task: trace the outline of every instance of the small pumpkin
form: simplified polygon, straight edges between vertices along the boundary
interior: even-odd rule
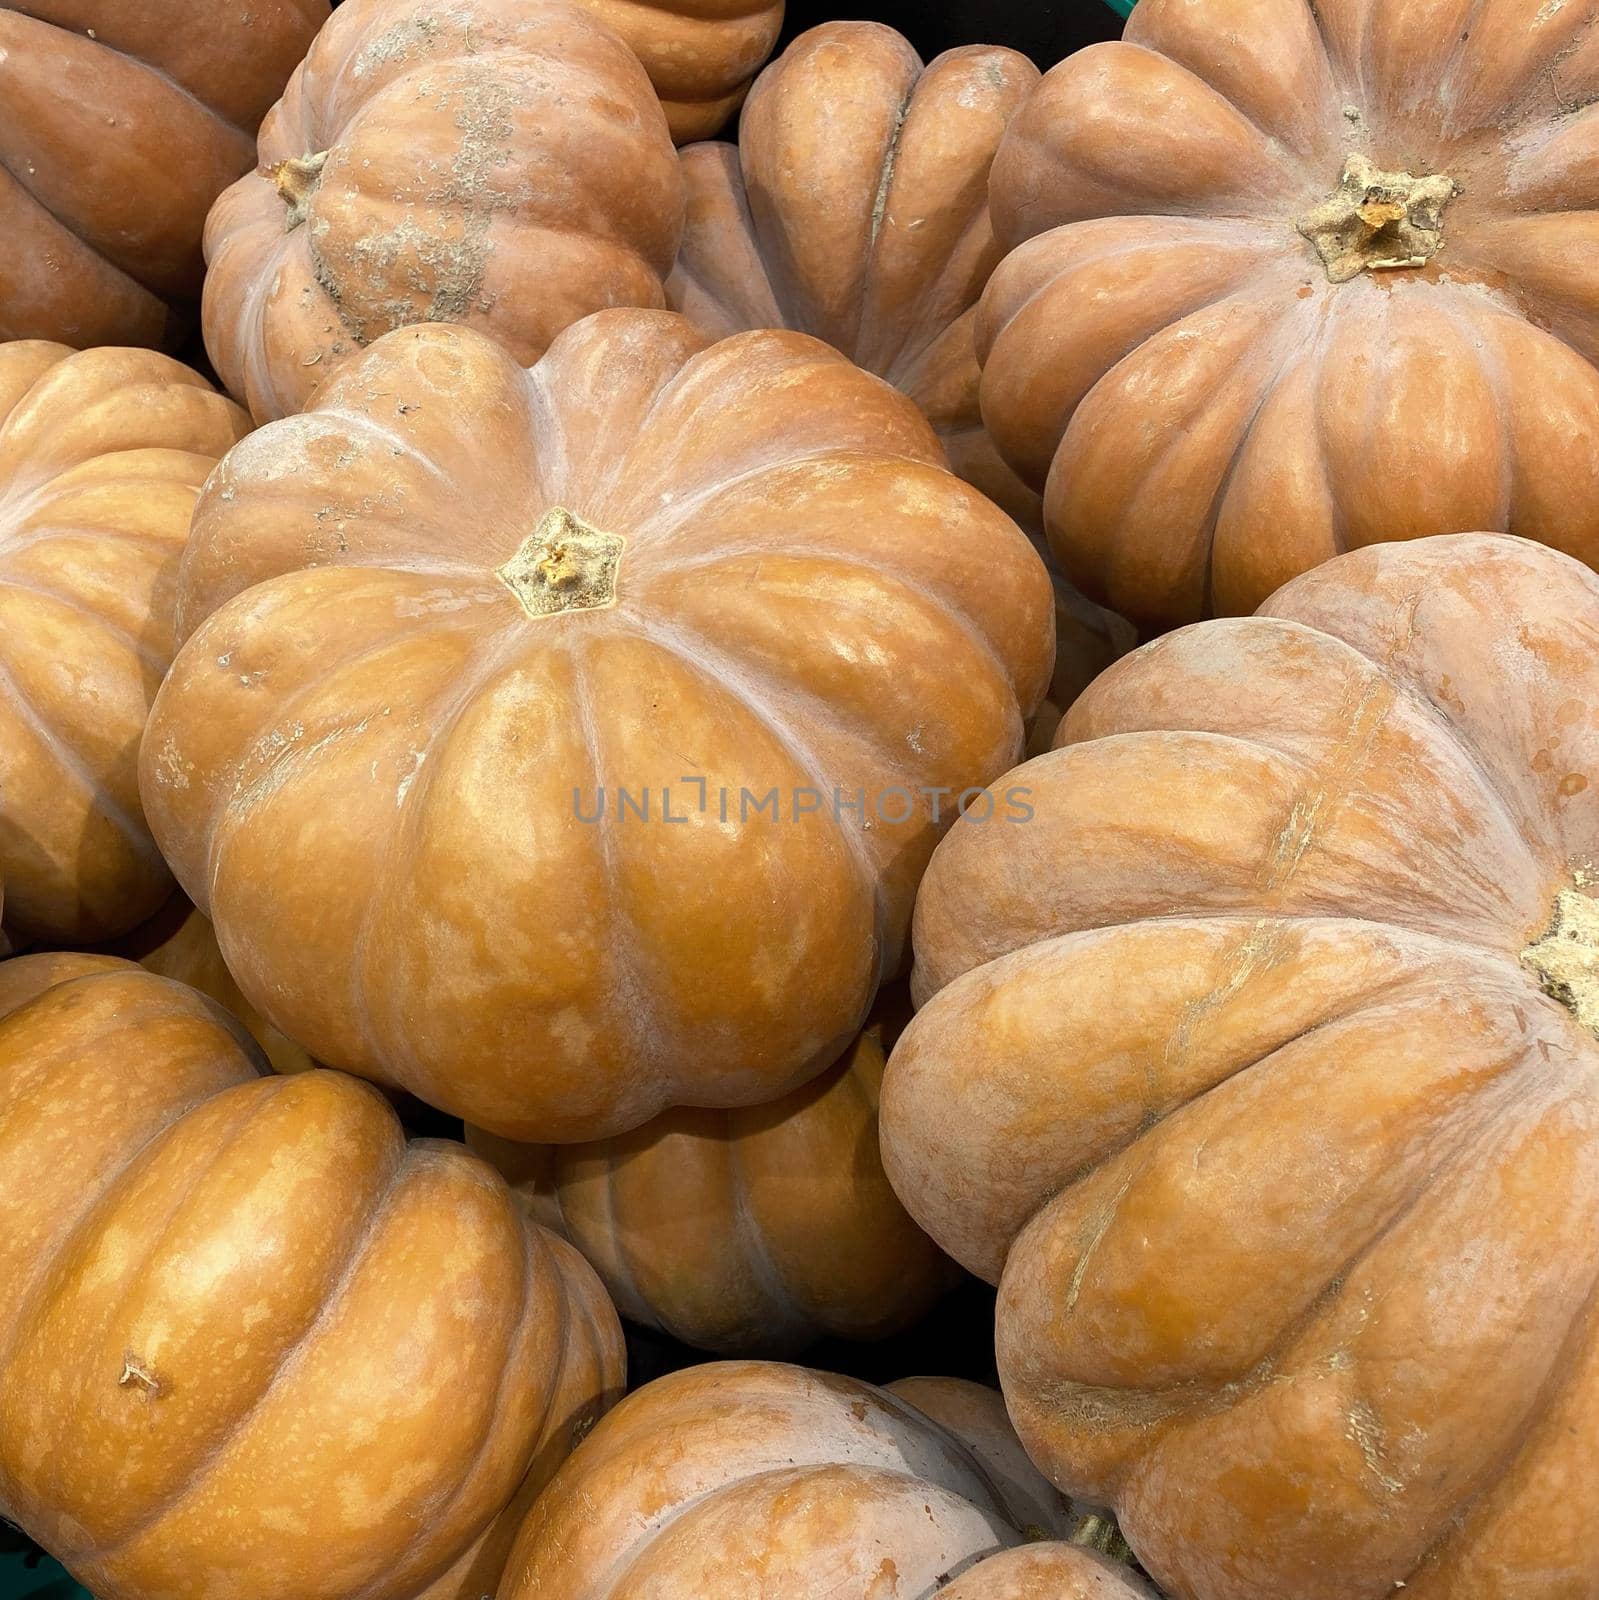
[[[1599,50],[1586,7],[1522,0],[1139,0],[1121,41],[1092,46],[1054,68],[1013,120],[991,170],[994,229],[1011,253],[992,277],[978,321],[982,414],[1004,457],[1045,499],[1050,538],[1067,576],[1097,600],[1151,628],[1255,609],[1282,583],[1351,547],[1478,528],[1531,537],[1594,565],[1599,558],[1599,293],[1588,264],[1599,241]]]
[[[258,1078],[261,1059],[241,1027],[197,992],[122,962],[73,975],[71,957],[27,956],[0,964],[0,1275],[0,1508],[104,1600],[177,1593],[313,1600],[471,1600],[492,1589],[524,1507],[622,1384],[621,1329],[597,1279],[571,1248],[527,1223],[499,1178],[455,1144],[406,1140],[390,1108],[369,1086],[327,1071]]]
[[[323,30],[259,132],[259,167],[224,193],[207,221],[204,326],[207,351],[227,387],[262,421],[300,411],[316,386],[359,350],[395,327],[426,321],[459,321],[491,334],[526,364],[536,360],[559,331],[588,313],[614,305],[660,306],[683,223],[683,185],[664,117],[639,61],[610,28],[561,0],[348,0]]]
[[[6,888],[5,918],[12,941],[94,942],[123,933],[154,913],[171,893],[172,881],[141,815],[137,785],[137,750],[148,709],[171,657],[174,583],[197,492],[219,456],[249,429],[246,416],[193,372],[162,354],[130,348],[74,352],[60,343],[17,341],[0,345],[0,861]]]
[[[879,1596],[939,1594],[952,1600],[1149,1600],[1149,1592],[1130,1572],[1067,1537],[1095,1538],[1103,1519],[1072,1510],[1031,1468],[1010,1431],[998,1394],[958,1380],[923,1379],[885,1389],[781,1364],[730,1361],[687,1369],[644,1386],[600,1422],[535,1504],[516,1541],[497,1600],[603,1600],[646,1591],[655,1600],[876,1600]]]
[[[1050,587],[1041,561],[1008,518],[946,470],[935,436],[910,401],[812,338],[770,331],[713,342],[669,312],[613,311],[571,328],[531,373],[482,334],[441,325],[399,330],[334,376],[307,414],[261,429],[220,464],[198,506],[180,577],[183,648],[158,698],[143,745],[143,797],[160,841],[249,1002],[322,1061],[389,1082],[506,1138],[581,1142],[628,1131],[670,1107],[769,1104],[834,1062],[863,1022],[881,976],[901,966],[916,881],[960,796],[1011,766],[1051,667]]]
[[[0,341],[44,339],[81,347],[109,344],[172,346],[186,336],[201,292],[202,232],[211,202],[252,164],[255,130],[330,11],[326,0],[34,0],[0,9],[0,206]]]
[[[950,1263],[909,1219],[880,1168],[876,1112],[886,1053],[904,1020],[901,990],[879,1002],[872,1020],[837,1063],[806,1085],[770,1105],[729,1111],[676,1109],[617,1139],[574,1146],[523,1146],[468,1127],[467,1144],[504,1174],[537,1222],[569,1239],[593,1263],[623,1316],[699,1348],[726,1354],[789,1352],[827,1335],[870,1340],[899,1332],[924,1314],[957,1277]]]
[[[977,301],[1002,253],[988,219],[988,172],[1006,124],[1040,76],[1029,59],[1005,48],[978,46],[950,51],[927,66],[896,30],[869,22],[835,22],[805,32],[758,80],[741,116],[738,144],[702,144],[682,152],[689,207],[682,248],[666,290],[670,304],[719,337],[754,328],[789,327],[823,339],[911,396],[933,422],[955,469],[1030,526],[1039,518],[1038,500],[999,459],[981,425],[973,331]]]
[[[753,78],[770,55],[782,28],[785,0],[578,0],[579,4],[614,28],[641,60],[662,103],[672,135],[679,144],[715,135],[739,106]]]
[[[1210,622],[1169,635],[1111,666],[1069,711],[1058,748],[1009,779],[1031,790],[1032,822],[999,831],[956,825],[929,869],[916,912],[918,1013],[889,1062],[882,1105],[884,1164],[909,1210],[959,1261],[999,1284],[997,1356],[1011,1414],[1032,1457],[1060,1487],[1110,1505],[1154,1580],[1185,1600],[1445,1600],[1579,1600],[1599,1589],[1599,1527],[1583,1494],[1599,1394],[1593,1219],[1599,1198],[1599,577],[1564,555],[1510,537],[1462,534],[1352,552],[1285,587],[1254,618]]]

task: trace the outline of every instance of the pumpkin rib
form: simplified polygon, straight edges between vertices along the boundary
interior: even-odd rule
[[[183,1483],[128,1528],[118,1539],[96,1551],[96,1560],[103,1563],[113,1559],[155,1528],[190,1498],[252,1424],[265,1400],[291,1370],[297,1356],[312,1343],[353,1278],[377,1230],[377,1223],[387,1209],[388,1200],[410,1159],[408,1145],[403,1148],[383,1192],[355,1240],[341,1268],[333,1275],[331,1285],[311,1323],[288,1345],[252,1400],[233,1418],[220,1436],[204,1451]],[[241,1136],[243,1127],[261,1108],[252,1104],[233,1132]],[[260,1081],[273,1087],[294,1082],[293,1078],[265,1078]],[[217,1150],[205,1172],[209,1172],[225,1153],[225,1147]],[[199,1187],[198,1179],[190,1185],[189,1194]],[[161,1244],[159,1238],[151,1248],[152,1256]]]
[[[159,851],[146,832],[136,824],[127,809],[103,786],[96,783],[79,753],[66,744],[45,721],[20,688],[4,659],[0,655],[0,699],[9,703],[20,722],[34,734],[63,776],[70,782],[75,782],[103,813],[133,853],[146,863],[160,861]]]
[[[122,624],[95,610],[82,600],[40,583],[19,580],[0,567],[0,589],[11,589],[58,605],[75,617],[81,618],[85,624],[105,633],[139,657],[142,664],[164,675],[165,666],[158,652],[135,636]]]

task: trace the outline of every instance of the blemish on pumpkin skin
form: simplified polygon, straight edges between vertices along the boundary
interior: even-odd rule
[[[131,1353],[125,1355],[122,1372],[117,1380],[119,1387],[132,1390],[141,1398],[147,1401],[158,1400],[170,1392],[170,1386],[141,1358]]]
[[[1584,792],[1589,786],[1587,778],[1577,773],[1569,773],[1561,780],[1558,786],[1558,793],[1563,798],[1572,798]]]

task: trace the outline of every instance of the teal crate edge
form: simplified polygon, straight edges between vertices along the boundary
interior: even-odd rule
[[[1125,18],[1131,14],[1135,0],[1106,0],[1106,4],[1119,15]]]

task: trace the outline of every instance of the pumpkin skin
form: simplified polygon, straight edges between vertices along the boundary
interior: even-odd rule
[[[910,395],[934,424],[955,469],[1030,527],[1039,520],[1039,501],[999,459],[981,424],[973,331],[977,302],[1001,254],[987,214],[988,172],[1006,124],[1040,76],[1033,62],[1011,50],[980,45],[948,52],[928,66],[894,29],[873,23],[837,21],[809,30],[761,75],[741,115],[738,144],[703,144],[681,153],[689,205],[682,247],[667,288],[668,302],[717,337],[756,328],[787,327],[817,336]]]
[[[1458,535],[1355,551],[1286,586],[1255,618],[1202,623],[1153,643],[1110,668],[1066,715],[1061,748],[1013,776],[1032,789],[1033,823],[990,835],[957,826],[933,860],[916,913],[918,1014],[890,1061],[881,1109],[885,1166],[910,1211],[959,1261],[1000,1284],[996,1350],[1010,1411],[1031,1454],[1061,1488],[1109,1503],[1154,1580],[1184,1600],[1375,1600],[1399,1589],[1418,1600],[1579,1600],[1599,1587],[1599,1528],[1581,1491],[1599,1406],[1592,1219],[1599,1195],[1594,875],[1599,856],[1599,579],[1564,555],[1504,536]]]
[[[9,1289],[0,1314],[0,1507],[105,1600],[143,1600],[153,1594],[334,1597],[373,1596],[471,1600],[492,1588],[527,1503],[622,1383],[620,1327],[595,1277],[570,1247],[528,1225],[501,1181],[457,1145],[406,1140],[391,1110],[371,1087],[327,1071],[258,1079],[259,1057],[240,1026],[193,990],[124,964],[60,982],[60,958],[42,955],[0,964],[0,1271]]]
[[[506,1566],[497,1600],[610,1600],[646,1592],[655,1600],[878,1600],[899,1595],[994,1596],[1017,1600],[1128,1600],[1149,1592],[1094,1552],[1059,1543],[1034,1547],[1032,1563],[1016,1560],[1023,1541],[1070,1533],[1085,1524],[1031,1469],[1007,1426],[998,1394],[958,1380],[920,1380],[886,1390],[830,1375],[772,1363],[732,1362],[689,1368],[644,1386],[599,1423],[533,1507]],[[1003,1582],[989,1586],[989,1557]]]
[[[82,347],[109,344],[170,346],[186,335],[202,287],[202,231],[211,202],[252,164],[255,129],[330,12],[327,0],[253,0],[247,7],[213,0],[29,0],[25,8],[0,7],[0,98],[8,112],[0,126],[0,231],[8,243],[0,261],[0,340],[45,339]]]
[[[158,910],[173,885],[140,813],[136,753],[148,709],[171,657],[173,588],[196,494],[219,456],[249,429],[246,416],[193,372],[161,354],[133,349],[72,350],[42,340],[0,344],[0,853],[7,889],[5,913],[12,941],[94,942],[125,932]]]
[[[751,81],[769,56],[781,31],[785,8],[783,0],[577,0],[582,6],[616,31],[641,60],[660,99],[673,137],[679,144],[706,139],[718,132],[743,100]]]
[[[837,1063],[802,1088],[768,1106],[730,1111],[677,1109],[620,1138],[577,1146],[518,1145],[468,1127],[467,1144],[505,1176],[537,1222],[570,1240],[592,1262],[623,1316],[696,1347],[724,1354],[786,1354],[826,1335],[860,1339],[886,1338],[917,1321],[959,1277],[950,1263],[909,1219],[880,1168],[876,1113],[886,1053],[909,1011],[900,990],[880,1001],[869,1024]]]
[[[1048,531],[1065,573],[1091,597],[1151,628],[1254,610],[1282,583],[1345,550],[1381,541],[1484,529],[1530,537],[1593,564],[1599,555],[1599,304],[1586,265],[1599,234],[1599,43],[1584,7],[1502,0],[1139,0],[1122,41],[1092,46],[1053,69],[1014,120],[993,166],[990,196],[996,233],[1013,252],[993,276],[979,318],[983,416],[1006,460],[1045,497]]]
[[[624,1133],[674,1105],[768,1104],[834,1062],[863,1022],[881,975],[901,965],[915,885],[955,801],[894,795],[866,830],[831,797],[982,783],[1012,765],[1051,668],[1050,587],[1040,560],[1009,519],[946,470],[934,435],[909,401],[817,341],[780,331],[711,342],[673,314],[616,310],[578,323],[530,374],[482,335],[441,325],[398,331],[330,381],[310,413],[261,430],[218,466],[198,507],[180,578],[183,648],[158,698],[142,749],[143,792],[158,838],[250,1003],[323,1062],[389,1082],[508,1139],[562,1144]],[[777,790],[780,819],[749,806]]]
[[[227,189],[207,220],[203,321],[207,351],[228,389],[261,421],[301,411],[314,388],[354,353],[395,327],[426,321],[460,321],[494,336],[524,363],[535,362],[558,332],[590,312],[616,305],[659,306],[683,226],[683,185],[663,114],[638,59],[608,27],[560,0],[345,0],[259,130],[259,168]]]

